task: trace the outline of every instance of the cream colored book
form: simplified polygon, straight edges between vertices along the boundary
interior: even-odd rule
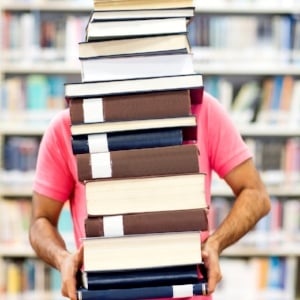
[[[144,1],[138,0],[94,0],[94,10],[126,10],[149,9],[160,9],[173,8],[194,7],[195,5],[195,1],[191,0],[149,0]]]
[[[85,182],[87,210],[89,215],[111,215],[133,213],[190,209],[206,208],[207,204],[205,198],[205,174],[201,173],[183,174],[167,176],[155,176],[117,179],[95,180]]]
[[[89,238],[83,239],[84,255],[84,271],[100,271],[133,269],[181,265],[197,264],[202,262],[200,231],[185,232],[148,234],[143,234],[118,237],[109,237]]]

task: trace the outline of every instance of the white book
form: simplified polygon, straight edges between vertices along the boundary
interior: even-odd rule
[[[185,17],[181,17],[179,18],[172,18],[150,19],[126,20],[114,20],[102,22],[100,21],[89,22],[86,31],[86,37],[87,41],[121,37],[138,36],[147,36],[169,34],[182,33],[187,32],[187,22]]]
[[[158,76],[164,76],[183,75],[190,74],[194,72],[192,56],[191,54],[183,53],[176,54],[177,50],[173,55],[173,53],[160,55],[152,54],[154,55],[137,55],[129,56],[107,57],[102,57],[86,59],[81,59],[81,69],[82,81],[87,82],[94,81],[127,79],[132,78],[140,78]]]

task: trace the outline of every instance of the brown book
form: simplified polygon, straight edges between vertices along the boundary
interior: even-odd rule
[[[113,121],[136,120],[141,119],[164,118],[187,116],[191,113],[190,108],[191,103],[189,90],[183,90],[167,91],[148,93],[144,93],[113,96],[105,96],[100,98],[74,99],[70,98],[70,115],[72,124],[103,122]]]
[[[125,150],[97,153],[86,153],[76,155],[78,174],[79,181],[83,181],[100,178],[119,178],[128,177],[151,176],[186,173],[195,173],[199,172],[198,155],[198,148],[194,143],[185,145],[162,147],[138,149]]]
[[[197,264],[202,263],[200,231],[186,231],[184,232],[173,232],[149,234],[130,235],[119,237],[101,237],[87,238],[83,239],[84,255],[84,271],[126,270],[133,269],[186,265],[193,264]]]
[[[85,220],[85,232],[87,237],[91,237],[104,236],[104,237],[119,236],[135,234],[142,234],[155,233],[170,232],[193,231],[208,231],[207,209],[199,208],[199,209],[183,210],[177,210],[139,213],[120,215],[111,216],[87,217]]]
[[[99,216],[120,215],[150,212],[166,212],[174,210],[190,210],[207,207],[205,196],[205,174],[201,173],[195,173],[193,174],[183,174],[160,176],[153,176],[129,178],[111,178],[86,181],[85,186],[86,202],[87,212],[89,216]]]

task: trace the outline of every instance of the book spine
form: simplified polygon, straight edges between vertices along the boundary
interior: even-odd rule
[[[208,227],[207,211],[204,209],[198,209],[167,211],[163,211],[143,213],[126,214],[122,216],[111,216],[87,217],[85,220],[85,231],[87,237],[92,237],[103,236],[108,237],[122,234],[124,235],[169,232],[192,231],[206,231]],[[121,227],[121,231],[115,229]]]
[[[198,152],[197,146],[193,144],[189,144],[185,145],[139,149],[124,150],[107,152],[108,153],[86,153],[76,155],[78,170],[78,177],[80,181],[89,180],[99,178],[120,178],[129,177],[150,176],[186,173],[199,173]]]
[[[107,121],[119,121],[143,119],[159,118],[178,117],[190,115],[190,94],[189,90],[185,89],[184,90],[146,93],[133,94],[117,96],[110,96],[101,98],[79,99],[70,99],[70,110],[71,124],[100,122]]]
[[[179,145],[183,143],[182,132],[181,128],[170,128],[172,129],[146,130],[141,130],[120,132],[115,132],[104,134],[94,134],[78,136],[73,136],[72,141],[72,149],[74,154],[91,153],[113,151],[120,150],[139,149],[144,148],[163,147],[168,146]]]
[[[79,281],[82,280],[82,286],[85,288],[90,290],[105,289],[124,288],[151,287],[166,285],[195,284],[201,281],[205,282],[206,278],[200,278],[199,269],[201,268],[197,265],[194,264],[190,265],[153,268],[147,268],[132,270],[127,270],[104,272],[99,271],[89,272],[84,272],[79,276]]]
[[[207,294],[207,283],[199,283],[195,284],[190,284],[167,286],[143,287],[139,288],[123,289],[94,290],[82,289],[78,291],[78,299],[81,300],[114,300],[118,299],[127,300],[150,299],[163,298],[173,298],[175,299]]]

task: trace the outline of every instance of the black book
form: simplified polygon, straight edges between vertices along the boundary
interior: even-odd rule
[[[115,132],[99,134],[93,134],[74,136],[72,138],[72,149],[74,154],[90,153],[132,149],[136,149],[169,146],[182,144],[183,138],[182,129],[178,128],[172,128],[168,129],[140,130],[135,131]]]
[[[103,271],[84,271],[78,273],[78,288],[82,287],[89,290],[108,289],[122,289],[148,287],[172,285],[193,284],[203,282],[203,283],[207,282],[207,277],[206,270],[203,263],[197,264],[163,267],[146,268],[129,270]]]

